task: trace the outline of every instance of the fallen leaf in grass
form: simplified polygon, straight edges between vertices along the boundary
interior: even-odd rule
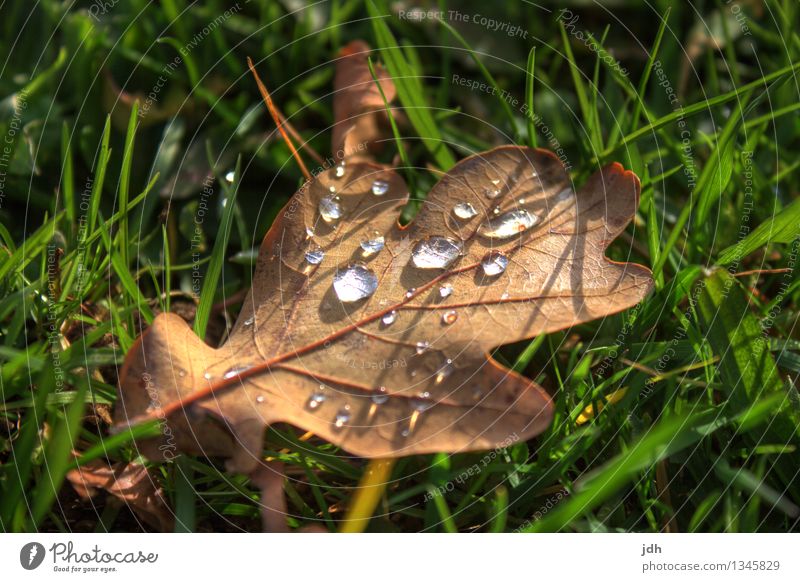
[[[368,150],[373,153],[381,149],[383,145],[382,139],[389,124],[383,97],[370,72],[367,60],[369,46],[362,41],[353,41],[340,51],[334,83],[334,114],[335,122],[332,128],[333,154],[337,160],[347,157],[353,160],[368,157]],[[395,86],[388,74],[382,66],[376,64],[375,71],[387,101],[391,102],[395,96]]]
[[[127,505],[147,524],[160,531],[173,531],[173,516],[164,498],[163,493],[155,478],[143,465],[135,463],[117,463],[111,466],[97,459],[68,472],[66,477],[80,497],[84,499],[92,499],[103,490]]]
[[[361,157],[323,172],[299,190],[277,217],[262,243],[250,293],[225,344],[215,349],[198,339],[180,316],[161,314],[128,352],[121,374],[116,419],[119,426],[154,417],[167,418],[163,438],[147,443],[145,452],[155,459],[174,449],[229,457],[229,469],[249,473],[260,464],[264,427],[282,421],[312,432],[360,457],[390,457],[442,451],[455,452],[494,448],[514,437],[523,440],[543,432],[554,414],[548,394],[534,382],[502,366],[488,355],[494,347],[562,329],[626,309],[641,300],[652,287],[651,273],[641,265],[611,262],[603,255],[606,248],[633,218],[638,202],[639,180],[615,162],[595,174],[575,193],[563,165],[552,152],[507,145],[469,157],[452,168],[429,193],[415,221],[403,228],[397,220],[409,194],[400,173]],[[364,97],[361,110],[369,111],[373,101]],[[344,58],[338,66],[354,66],[354,61]]]

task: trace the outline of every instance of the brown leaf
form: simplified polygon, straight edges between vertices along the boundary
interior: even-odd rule
[[[146,523],[160,531],[173,531],[173,516],[166,503],[161,489],[156,480],[143,465],[135,463],[117,463],[111,466],[100,460],[90,462],[77,469],[69,471],[66,476],[78,495],[84,499],[93,498],[102,490],[123,502],[136,512]]]
[[[396,220],[408,194],[399,174],[371,163],[348,164],[342,178],[330,169],[297,194],[283,210],[263,242],[252,289],[228,341],[217,350],[202,343],[179,316],[162,314],[130,351],[122,371],[118,422],[143,413],[157,399],[155,406],[170,414],[180,401],[186,407],[172,415],[177,434],[194,450],[228,452],[228,444],[189,428],[198,409],[221,418],[248,454],[238,459],[246,470],[258,459],[264,425],[285,421],[315,433],[359,456],[377,457],[492,448],[514,434],[523,439],[542,432],[552,417],[550,399],[540,387],[487,357],[492,348],[620,311],[638,302],[651,288],[650,272],[640,265],[611,263],[604,256],[604,250],[632,218],[637,204],[638,179],[615,163],[596,173],[576,195],[560,162],[549,152],[518,147],[502,147],[461,161],[433,188],[414,223],[404,230]],[[411,260],[419,245],[438,235],[463,245],[463,253],[446,269],[417,269]],[[334,287],[334,278],[348,272],[348,265],[377,280],[375,293],[359,302],[342,302]],[[343,216],[333,226],[320,219],[319,202],[328,199],[334,187]],[[493,276],[484,272],[481,261],[498,252],[509,261],[504,273]],[[362,241],[384,236],[385,249],[364,259]],[[464,221],[453,213],[457,205],[469,204],[478,214]],[[319,265],[311,265],[305,255],[319,246],[325,255]],[[372,186],[381,179],[388,186],[385,195],[373,195]],[[531,228],[514,234],[531,216],[539,219]],[[510,237],[500,239],[479,234],[504,234],[510,223]],[[191,401],[195,391],[207,397]],[[453,294],[440,296],[448,284]]]
[[[576,194],[558,157],[547,151],[507,145],[466,159],[451,169],[430,192],[414,223],[401,228],[397,218],[408,197],[407,188],[399,173],[361,157],[325,171],[303,187],[280,212],[262,244],[250,294],[226,343],[215,349],[201,342],[179,316],[160,314],[130,350],[122,370],[116,420],[120,425],[162,415],[169,420],[162,439],[148,444],[147,453],[154,458],[175,447],[185,451],[229,456],[229,469],[249,474],[260,462],[264,427],[282,421],[315,433],[353,454],[365,457],[389,457],[441,451],[452,452],[487,449],[537,435],[550,424],[554,410],[546,392],[530,380],[502,366],[488,355],[494,347],[562,329],[626,309],[641,300],[653,285],[649,270],[636,264],[610,262],[603,251],[631,220],[638,204],[639,182],[635,175],[615,162],[593,175]],[[337,84],[363,79],[363,54],[360,62],[344,60],[339,67],[362,67],[362,73],[337,73]],[[338,105],[336,120],[348,119],[346,105]],[[369,110],[375,95],[354,101]],[[349,138],[335,131],[334,148]]]

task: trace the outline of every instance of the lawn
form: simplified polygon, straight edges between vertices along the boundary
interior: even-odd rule
[[[395,138],[387,141],[382,163],[395,163],[409,186],[408,222],[443,172],[468,155],[508,143],[549,149],[561,159],[577,187],[609,162],[620,162],[641,179],[641,201],[633,221],[607,251],[608,258],[644,264],[653,271],[654,291],[630,310],[494,350],[493,358],[542,385],[553,398],[556,416],[549,428],[535,439],[484,452],[407,456],[388,463],[359,459],[288,424],[267,429],[263,455],[284,462],[288,527],[377,532],[617,532],[796,532],[800,515],[800,393],[800,278],[795,273],[800,245],[800,5],[794,0],[690,2],[528,4],[466,1],[411,4],[374,0],[194,2],[183,0],[72,3],[46,0],[0,6],[0,313],[0,531],[261,531],[260,487],[210,455],[179,455],[165,463],[146,459],[134,440],[156,434],[153,423],[111,431],[120,367],[134,341],[159,312],[176,312],[211,346],[227,338],[251,284],[259,245],[280,210],[303,183],[303,173],[270,116],[246,61],[250,56],[277,106],[310,149],[330,153],[335,58],[343,46],[358,38],[368,42],[397,85]],[[97,477],[90,488],[75,478],[79,466]]]

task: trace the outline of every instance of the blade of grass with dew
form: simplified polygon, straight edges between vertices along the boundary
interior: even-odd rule
[[[212,307],[225,260],[232,223],[237,194],[241,178],[242,158],[239,154],[236,164],[233,183],[229,189],[223,178],[218,180],[223,186],[227,201],[224,208],[222,218],[212,252],[211,259],[206,271],[194,322],[194,331],[201,339],[205,338],[205,334]]]

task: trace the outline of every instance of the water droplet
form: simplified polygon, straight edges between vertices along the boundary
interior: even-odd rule
[[[417,354],[421,354],[425,352],[429,347],[430,346],[429,342],[425,341],[421,341],[416,343],[416,352]]]
[[[230,369],[226,371],[223,375],[223,379],[229,379],[238,376],[252,367],[249,365],[244,365],[242,366],[237,366]]]
[[[335,172],[336,177],[339,178],[343,177],[345,173],[344,162],[342,162],[341,165],[337,165]]]
[[[503,292],[501,296],[501,300],[505,300],[509,298],[509,294],[506,290],[505,292]]]
[[[397,317],[397,311],[393,310],[384,315],[381,320],[383,325],[387,327],[391,325],[396,321]]]
[[[319,203],[318,208],[321,218],[327,223],[331,223],[339,220],[342,216],[342,208],[338,201],[332,196],[328,196],[321,199]]]
[[[312,410],[317,409],[326,400],[326,396],[320,392],[316,392],[310,396],[307,402],[307,407]]]
[[[451,359],[447,359],[445,363],[439,368],[435,377],[435,383],[438,384],[442,383],[454,370]]]
[[[383,386],[381,386],[376,393],[374,393],[371,397],[372,402],[378,405],[384,404],[388,401],[389,397],[387,393],[387,389]]]
[[[491,180],[493,187],[491,188],[487,188],[484,192],[488,199],[494,199],[498,197],[503,191],[498,187],[501,181],[499,179]]]
[[[178,369],[178,373],[179,377],[185,377],[187,373],[186,372],[184,369]]]
[[[524,209],[515,209],[491,219],[479,226],[478,233],[483,236],[496,239],[506,239],[517,235],[531,228],[539,220],[536,216]]]
[[[456,259],[462,254],[462,247],[461,243],[449,238],[436,236],[432,236],[417,243],[412,252],[412,256],[411,260],[415,267],[422,269],[442,269],[446,268]]]
[[[329,185],[329,191],[332,195],[333,194],[337,191],[336,190],[335,186],[331,185],[330,187]]]
[[[255,316],[251,316],[251,317],[247,319],[244,321],[244,325],[249,327],[253,325],[255,321]]]
[[[305,255],[305,259],[309,264],[313,265],[317,265],[321,263],[325,256],[324,251],[317,245],[313,245],[306,251]]]
[[[385,194],[389,190],[389,185],[387,181],[381,180],[375,180],[372,185],[371,189],[373,194],[377,196],[381,196]]]
[[[455,205],[453,209],[455,216],[461,219],[468,219],[476,216],[478,212],[473,205],[467,202],[463,202]]]
[[[456,321],[458,317],[458,313],[454,310],[449,310],[442,314],[442,323],[446,325],[451,325]]]
[[[235,178],[235,172],[233,171],[228,171],[225,176],[225,180],[229,183],[233,183],[233,182]]]
[[[418,397],[416,397],[411,400],[411,404],[415,411],[422,412],[426,411],[434,405],[430,398],[430,393],[426,391],[421,393]]]
[[[309,227],[307,226],[305,230],[306,230],[306,237],[307,239],[311,239],[314,235],[315,234],[315,230],[313,227]]]
[[[406,291],[405,296],[408,299],[412,297],[416,291],[416,288],[411,288]]]
[[[370,296],[376,291],[378,284],[378,280],[373,271],[361,263],[354,263],[349,265],[344,269],[337,269],[333,279],[333,284],[334,290],[339,300],[345,303],[351,303],[359,301]]]
[[[351,418],[351,414],[349,411],[349,406],[346,406],[337,413],[334,420],[334,426],[339,429],[343,427]]]
[[[488,276],[496,276],[501,274],[506,270],[508,263],[508,258],[500,252],[493,252],[486,255],[481,262],[481,266],[484,272]]]
[[[212,377],[212,374],[209,372],[205,372],[203,375],[203,376],[205,379],[210,381]]]
[[[573,192],[571,187],[567,187],[558,193],[556,197],[557,202],[560,202],[570,200],[573,196]]]
[[[385,238],[377,231],[373,231],[370,237],[361,241],[360,245],[362,250],[362,254],[365,258],[378,253],[385,247]]]
[[[453,290],[452,286],[448,283],[443,285],[439,288],[439,293],[441,298],[446,298],[453,294]]]
[[[262,403],[265,401],[265,397],[261,395],[260,395],[256,397],[256,402],[261,403]]]

